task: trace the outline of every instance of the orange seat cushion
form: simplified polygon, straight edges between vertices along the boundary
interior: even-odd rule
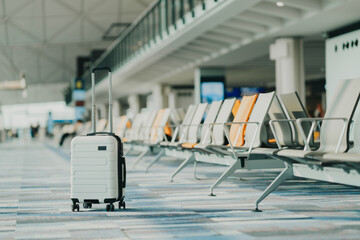
[[[242,100],[239,108],[233,120],[233,122],[247,122],[249,118],[254,105],[255,105],[256,100],[258,95],[254,94],[256,95],[248,96],[244,96]],[[245,141],[244,138],[245,136],[246,124],[232,124],[230,128],[230,134],[229,138],[232,145],[236,147],[240,147],[244,145]]]
[[[235,117],[239,108],[241,103],[240,100],[236,100],[233,106],[232,111],[233,116]]]
[[[184,148],[194,148],[195,145],[197,145],[197,143],[183,143],[182,146]]]

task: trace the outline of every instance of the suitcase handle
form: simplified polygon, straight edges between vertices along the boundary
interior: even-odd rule
[[[94,132],[86,134],[88,136],[103,135],[110,135],[114,136],[115,134],[116,133],[102,132]]]
[[[95,71],[104,70],[108,70],[106,71],[111,72],[111,69],[108,67],[96,67],[92,69],[92,73],[94,73]]]
[[[124,168],[124,175],[123,188],[127,187],[126,186],[126,162],[124,157],[122,163],[124,167],[123,170]]]
[[[109,133],[112,133],[113,131],[113,127],[112,98],[112,73],[110,68],[108,67],[97,67],[93,68],[91,73],[92,91],[92,118],[91,116],[92,122],[92,130],[94,134],[96,131],[96,114],[95,95],[95,71],[106,70],[108,71],[108,82],[109,102],[109,117],[108,115],[109,121]]]

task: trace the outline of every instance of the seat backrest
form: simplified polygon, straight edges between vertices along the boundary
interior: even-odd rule
[[[240,105],[240,100],[236,100],[232,109],[232,113],[233,117],[235,117],[239,109]]]
[[[182,124],[181,128],[180,126],[178,137],[179,135],[179,141],[185,139],[187,139],[188,132],[189,126],[187,125],[190,125],[193,117],[195,113],[197,106],[198,105],[190,105],[187,110],[184,118]],[[172,141],[175,141],[175,139],[172,139]]]
[[[84,123],[82,128],[78,130],[80,131],[77,132],[77,135],[85,135],[90,132],[91,126],[91,122],[89,121],[85,123]]]
[[[151,130],[152,128],[158,113],[157,111],[152,111],[148,112],[145,119],[146,119],[145,123],[142,129],[143,129],[141,132],[142,137],[141,135],[142,140],[149,140],[149,136],[150,136],[152,130]]]
[[[120,120],[117,125],[115,129],[115,134],[119,136],[119,137],[123,137],[125,132],[126,126],[128,121],[128,117],[125,115],[124,115],[120,117]]]
[[[96,127],[96,132],[101,132],[105,131],[105,128],[107,124],[107,119],[101,119],[97,122]]]
[[[266,133],[264,137],[264,123],[266,119],[268,112],[275,95],[275,92],[270,92],[268,93],[260,93],[257,98],[256,102],[252,110],[249,120],[249,122],[258,122],[260,126],[258,126],[254,124],[248,124],[246,128],[245,137],[245,142],[244,147],[251,147],[252,140],[253,142],[254,140],[252,147],[255,148],[260,147],[265,137],[265,141],[267,141]],[[255,136],[253,135],[256,134]]]
[[[113,131],[115,130],[119,123],[121,119],[121,117],[119,116],[115,117],[113,117]],[[111,125],[107,124],[104,130],[104,132],[109,132],[110,130],[110,126]]]
[[[279,141],[278,144],[282,146],[286,146],[293,147],[295,146],[292,136],[292,131],[289,122],[282,122],[278,123],[274,123],[274,129],[278,138],[277,140]],[[268,119],[271,120],[275,120],[288,119],[283,109],[277,96],[275,95],[268,111]]]
[[[360,108],[358,104],[355,112],[356,116],[354,114],[353,121],[354,119],[352,128],[353,134],[353,144],[354,142],[353,148],[352,148],[348,151],[351,153],[360,153]]]
[[[256,93],[255,95],[249,96],[245,96],[242,98],[241,103],[237,112],[233,120],[234,123],[237,122],[247,122],[250,116],[252,110],[255,104],[256,100],[258,96]],[[244,144],[244,139],[246,127],[247,124],[241,124],[243,125],[236,124],[232,124],[230,128],[229,133],[229,140],[233,146],[238,147],[243,146]]]
[[[147,140],[153,140],[151,139],[156,138],[157,133],[157,129],[160,125],[160,123],[162,119],[165,109],[160,109],[157,113],[155,118],[152,124],[151,128],[150,139]]]
[[[184,109],[182,108],[175,108],[177,109],[172,109],[170,116],[171,120],[174,124],[179,125],[181,124],[184,118],[185,114]]]
[[[225,99],[220,109],[215,122],[217,124],[222,124],[228,121],[228,120],[231,115],[236,100],[237,99],[234,98],[230,99]],[[224,143],[224,129],[223,125],[215,125],[212,129],[213,135],[212,142],[210,143],[217,145],[223,145]]]
[[[207,112],[206,117],[203,124],[205,124],[204,125],[201,130],[201,144],[209,144],[211,141],[211,134],[210,134],[208,125],[215,122],[217,116],[219,111],[222,104],[222,101],[213,101],[210,106],[208,111]]]
[[[155,112],[155,117],[158,111],[144,111],[146,112],[143,112],[141,121],[135,135],[135,140],[149,140],[151,130],[154,123],[154,119],[153,121],[149,121],[149,119],[153,116],[154,112]]]
[[[346,118],[351,120],[357,106],[359,100],[360,84],[360,79],[352,79],[350,80],[346,80],[340,81],[332,97],[332,100],[328,106],[324,118]],[[325,152],[332,152],[336,149],[342,129],[342,121],[323,121],[320,132],[320,146],[318,151]],[[340,144],[339,152],[345,152],[348,148],[348,143],[349,127],[347,127],[346,132],[342,138]],[[350,125],[350,120],[348,125]]]
[[[308,118],[309,116],[299,97],[297,92],[293,92],[291,93],[278,95],[280,101],[284,108],[285,114],[287,114],[289,119],[295,120],[299,118]],[[293,141],[296,145],[304,146],[304,142],[301,135],[300,131],[295,122],[290,122],[290,126],[292,131]],[[307,122],[306,122],[302,124],[302,126],[306,135],[306,137],[309,133],[311,127],[311,123]]]
[[[143,122],[143,120],[145,116],[146,112],[141,112],[137,114],[136,114],[133,119],[133,123],[129,132],[127,136],[128,140],[127,138],[128,142],[129,140],[137,140],[138,133]]]
[[[162,140],[163,138],[163,129],[166,124],[168,121],[171,113],[171,109],[169,108],[165,108],[167,109],[162,109],[160,119],[157,119],[158,115],[158,114],[154,121],[154,122],[150,138],[150,142],[155,143],[156,143]],[[157,121],[156,123],[155,125],[155,121]]]
[[[196,112],[195,112],[188,130],[188,134],[187,139],[182,139],[178,142],[198,143],[198,131],[200,126],[198,125],[200,124],[206,110],[208,104],[206,103],[202,103],[197,106]]]

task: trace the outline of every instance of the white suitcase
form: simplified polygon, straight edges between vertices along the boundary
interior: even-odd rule
[[[92,204],[105,203],[107,211],[115,211],[114,203],[119,201],[119,210],[121,207],[125,208],[124,194],[124,190],[126,182],[126,169],[125,160],[123,157],[123,148],[122,143],[119,137],[112,133],[113,128],[112,124],[111,87],[111,70],[108,68],[94,68],[92,71],[92,92],[93,96],[92,103],[92,126],[93,132],[85,136],[78,136],[74,138],[71,143],[71,189],[72,211],[79,211],[81,202],[84,208],[91,208]],[[97,70],[109,70],[109,116],[110,132],[96,133],[94,95],[94,72]]]

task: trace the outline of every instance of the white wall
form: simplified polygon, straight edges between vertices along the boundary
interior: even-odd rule
[[[39,123],[41,127],[45,127],[47,122],[49,112],[52,112],[52,120],[74,120],[75,116],[75,112],[74,108],[66,106],[65,102],[50,102],[48,103],[37,103],[31,104],[11,105],[7,105],[1,106],[2,111],[2,115],[4,127],[9,129],[24,128],[28,128],[31,124],[35,124]]]
[[[171,92],[172,94],[170,99],[169,100],[169,106],[175,108],[182,108],[187,109],[189,105],[194,104],[194,89],[172,89]]]
[[[63,95],[64,89],[70,84],[66,83],[32,84],[31,83],[27,85],[27,96],[23,98],[23,91],[0,91],[0,105],[17,104],[25,104],[32,103],[47,102],[64,101],[64,93]]]
[[[332,94],[336,88],[337,83],[342,80],[348,79],[359,78],[360,81],[360,29],[352,32],[326,40],[326,82],[327,102],[328,105],[331,100]],[[357,46],[354,45],[357,40]],[[337,48],[337,51],[334,49]]]

